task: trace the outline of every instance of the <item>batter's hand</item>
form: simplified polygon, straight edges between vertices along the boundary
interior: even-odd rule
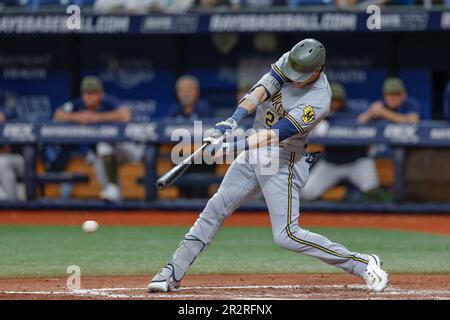
[[[209,157],[215,158],[219,157],[223,155],[225,150],[228,148],[228,143],[224,142],[224,135],[220,135],[218,136],[213,134],[212,136],[205,138],[204,138],[203,142],[208,142],[210,143],[205,149],[205,151]]]
[[[231,134],[237,127],[237,123],[234,119],[230,118],[227,119],[227,120],[219,122],[215,126],[216,131],[221,132],[219,133],[224,134],[226,133]]]

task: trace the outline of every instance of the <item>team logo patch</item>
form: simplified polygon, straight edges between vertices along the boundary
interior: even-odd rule
[[[306,124],[308,124],[312,122],[316,119],[316,116],[313,107],[309,105],[305,107],[303,112],[302,121]]]

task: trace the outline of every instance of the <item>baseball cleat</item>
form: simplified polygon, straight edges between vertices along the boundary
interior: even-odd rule
[[[151,281],[148,286],[148,293],[163,292],[168,292],[177,291],[180,286],[180,282],[175,280],[173,276],[173,268],[170,264],[165,267],[157,274],[155,276]]]
[[[169,292],[169,286],[166,280],[161,282],[150,282],[148,286],[148,291],[149,293],[164,292]]]
[[[108,184],[105,189],[103,189],[100,193],[100,198],[107,201],[114,202],[120,202],[122,199],[120,187],[116,184],[112,183],[108,183]]]
[[[371,290],[375,292],[381,292],[385,290],[389,284],[389,280],[388,273],[381,268],[382,264],[381,260],[378,256],[371,254],[373,255],[367,255],[369,262],[363,275],[363,279],[366,281],[367,287]]]

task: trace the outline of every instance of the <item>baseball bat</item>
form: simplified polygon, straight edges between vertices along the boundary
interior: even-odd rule
[[[197,156],[203,152],[203,150],[212,142],[206,142],[191,155],[184,160],[162,176],[156,181],[156,186],[158,189],[162,189],[172,184],[183,175],[184,172],[189,168],[193,161]]]

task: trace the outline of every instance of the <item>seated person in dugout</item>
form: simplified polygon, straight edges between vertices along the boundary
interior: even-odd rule
[[[203,118],[209,118],[213,116],[213,113],[207,100],[201,98],[200,84],[197,78],[189,75],[183,75],[177,79],[175,86],[177,102],[172,107],[168,115],[170,118],[181,119],[200,120]]]
[[[343,181],[347,180],[359,190],[370,198],[375,195],[379,185],[379,180],[374,159],[367,156],[367,146],[326,146],[322,157],[312,169],[310,175],[309,179],[301,192],[301,196],[306,200],[314,200],[319,198],[328,190]],[[336,83],[331,85],[332,97],[329,114],[326,120],[331,124],[336,121],[343,120],[356,120],[358,115],[346,106],[347,95],[345,88],[340,84]]]
[[[383,120],[394,123],[418,123],[420,120],[420,105],[416,99],[408,96],[406,89],[401,79],[392,77],[387,79],[386,79],[383,85],[383,99],[378,101],[373,102],[366,112],[363,113],[358,116],[358,121],[361,123],[365,123],[377,120]]]
[[[210,118],[214,115],[211,109],[207,100],[201,98],[201,94],[200,85],[198,79],[189,75],[182,75],[177,80],[175,86],[177,101],[173,106],[168,115],[169,119],[198,121],[206,118]],[[179,189],[181,198],[204,198],[208,197],[209,190],[208,186],[180,186]],[[197,164],[189,167],[187,173],[214,173],[216,165]]]
[[[23,177],[25,172],[25,160],[22,154],[22,147],[19,145],[0,145],[0,201],[16,201],[20,199],[18,188],[18,179]],[[0,99],[0,123],[4,123],[11,120],[17,120],[17,115],[13,112],[7,112],[10,111],[6,107],[6,101],[4,104]]]
[[[129,122],[131,118],[131,112],[129,108],[120,102],[116,98],[106,94],[103,89],[103,84],[97,77],[89,76],[83,79],[81,85],[81,97],[73,101],[67,102],[56,110],[54,116],[55,121],[69,122],[81,124],[91,124],[111,122],[115,123],[122,122]],[[96,146],[96,155],[91,159],[97,179],[102,189],[100,196],[102,199],[110,201],[121,201],[121,193],[118,178],[118,164],[126,162],[138,162],[142,160],[144,152],[144,145],[128,142],[113,144],[114,143],[99,142]]]

